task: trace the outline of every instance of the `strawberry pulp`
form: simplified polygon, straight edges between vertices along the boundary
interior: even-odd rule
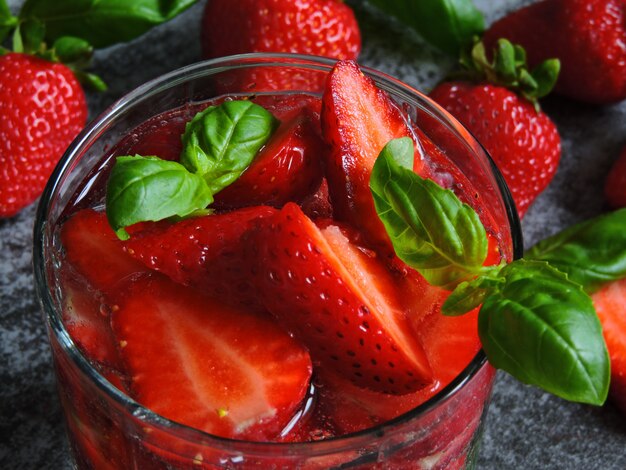
[[[214,214],[175,222],[142,223],[128,229],[132,237],[124,243],[116,238],[103,213],[84,206],[99,207],[113,156],[140,153],[174,160],[181,149],[180,135],[193,112],[183,108],[157,116],[120,141],[99,166],[101,171],[85,178],[91,197],[79,197],[60,232],[64,253],[61,281],[65,292],[65,325],[81,353],[120,391],[165,418],[210,434],[242,440],[285,442],[315,441],[361,431],[394,419],[424,403],[451,383],[470,363],[480,349],[475,312],[462,317],[444,317],[439,310],[448,293],[427,284],[421,276],[392,255],[372,207],[366,200],[368,176],[379,148],[387,137],[410,136],[421,146],[396,106],[377,91],[372,105],[366,101],[372,84],[365,83],[361,104],[366,110],[366,125],[382,127],[363,150],[361,129],[332,129],[334,121],[353,127],[358,115],[342,118],[352,94],[342,95],[360,79],[349,66],[347,79],[338,71],[333,78],[332,100],[342,105],[320,106],[321,98],[305,95],[262,95],[255,99],[281,120],[281,126],[243,176],[216,200]],[[64,400],[77,454],[94,464],[93,454],[113,466],[141,463],[141,468],[158,468],[203,463],[212,468],[207,449],[138,428],[139,439],[124,440],[115,411],[104,408],[68,370],[72,365],[58,363],[62,385],[82,398]],[[491,376],[487,373],[470,403],[457,413],[453,429],[442,423],[454,412],[453,401],[444,406],[441,415],[430,413],[430,421],[447,430],[411,446],[399,445],[398,450],[412,460],[428,459],[428,447],[434,438],[441,462],[457,461],[458,448],[465,448],[479,423]],[[430,159],[427,154],[416,157],[416,172],[449,176],[462,197],[476,205],[493,240],[489,263],[498,263],[503,256],[486,201],[476,201],[471,182],[440,156]],[[372,115],[383,101],[386,115],[377,122]],[[455,454],[445,456],[450,441]]]

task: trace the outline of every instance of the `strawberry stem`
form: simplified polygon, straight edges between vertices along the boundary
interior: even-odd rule
[[[471,49],[462,52],[460,60],[461,65],[464,70],[457,76],[476,81],[487,81],[495,85],[504,87],[517,93],[529,101],[539,110],[538,100],[550,93],[556,83],[560,69],[560,61],[556,59],[549,59],[543,62],[533,69],[529,71],[525,50],[520,46],[512,43],[505,39],[499,39],[492,54],[493,59],[489,61],[484,43],[476,38]]]

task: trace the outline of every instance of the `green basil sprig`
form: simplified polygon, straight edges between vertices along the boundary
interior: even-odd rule
[[[89,42],[96,48],[106,47],[116,43],[129,41],[146,32],[151,28],[173,18],[198,1],[196,0],[56,0],[26,0],[20,12],[20,19],[37,18],[46,25],[46,37],[50,42],[67,35],[81,38]]]
[[[225,101],[219,106],[211,106],[196,115],[187,125],[183,138],[183,150],[180,162],[191,171],[203,175],[212,192],[216,193],[236,180],[249,165],[277,127],[278,121],[274,116],[262,107],[248,100]]]
[[[587,292],[592,293],[597,290],[605,283],[626,277],[626,212],[626,208],[605,214],[573,226],[538,243],[525,254],[525,258],[546,261],[568,275],[570,279],[580,284]]]
[[[470,0],[369,0],[384,12],[388,13],[418,32],[426,40],[443,51],[456,57],[460,56],[460,51],[471,44],[474,36],[479,36],[485,31],[485,23],[483,15]]]
[[[247,100],[226,101],[218,106],[211,106],[200,112],[188,123],[183,137],[183,149],[180,163],[162,160],[155,156],[118,156],[107,183],[106,210],[110,225],[122,239],[129,238],[125,228],[138,222],[163,220],[172,217],[187,217],[202,211],[213,202],[213,195],[235,181],[250,164],[258,152],[269,139],[277,126],[278,120],[264,108]]]
[[[590,298],[580,286],[546,262],[520,260],[497,266],[481,266],[486,257],[487,241],[485,230],[474,210],[460,201],[451,191],[443,189],[409,170],[413,149],[412,142],[398,140],[389,142],[381,152],[373,168],[370,183],[377,212],[387,231],[397,255],[421,273],[431,283],[453,290],[441,309],[445,315],[460,315],[480,306],[478,330],[486,354],[491,364],[510,373],[521,381],[538,386],[564,399],[599,405],[607,398],[610,375],[610,363],[600,324]]]

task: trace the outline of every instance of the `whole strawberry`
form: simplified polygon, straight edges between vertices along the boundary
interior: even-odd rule
[[[626,0],[544,0],[516,11],[494,23],[485,34],[484,41],[489,47],[502,37],[521,45],[527,50],[529,63],[534,65],[550,57],[557,57],[561,60],[562,71],[555,90],[559,93],[578,100],[599,104],[617,102],[626,98]]]
[[[355,59],[360,52],[361,42],[360,32],[351,8],[339,0],[312,0],[304,2],[289,0],[209,0],[205,9],[202,28],[202,45],[204,55],[209,58],[248,52],[289,52],[324,56],[339,59]]]
[[[323,56],[338,59],[356,59],[361,49],[361,34],[352,9],[340,0],[311,0],[306,2],[289,0],[209,0],[206,6],[202,23],[202,46],[204,58],[212,58],[236,54],[256,52],[285,52]],[[293,82],[297,88],[308,87],[314,89],[322,89],[325,76],[316,72],[304,73],[300,70],[291,73],[262,69],[244,71],[235,79],[240,87],[243,79],[249,88],[256,90],[290,89]]]
[[[611,168],[606,178],[604,190],[606,200],[612,207],[617,208],[626,207],[626,148],[625,146],[620,155]]]
[[[445,82],[439,85],[430,93],[431,97],[445,108],[473,133],[489,153],[500,170],[512,194],[520,217],[524,215],[531,203],[548,185],[556,172],[561,152],[560,136],[554,123],[536,106],[536,98],[543,96],[549,91],[558,73],[558,61],[546,63],[532,73],[528,72],[523,61],[523,51],[506,41],[501,41],[493,65],[487,62],[483,47],[480,43],[475,46],[473,53],[474,72],[482,71],[487,76],[477,81],[465,81]],[[510,90],[516,87],[519,91]]]
[[[0,217],[10,217],[35,200],[41,193],[54,167],[68,146],[85,124],[87,116],[87,107],[83,91],[71,70],[64,65],[21,53],[8,53],[0,57]]]

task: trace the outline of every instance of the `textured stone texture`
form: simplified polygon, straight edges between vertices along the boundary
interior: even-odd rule
[[[0,221],[0,385],[0,469],[70,469],[66,444],[41,314],[35,298],[31,265],[32,226],[36,207],[31,206],[15,218]],[[500,374],[496,384],[479,457],[479,469],[521,468],[554,469],[626,468],[626,422],[611,404],[598,408],[567,403],[533,388],[522,385],[505,374]],[[553,183],[538,199],[525,218],[523,228],[527,246],[571,224],[606,210],[601,195],[601,186],[610,164],[626,141],[626,103],[608,107],[591,107],[552,97],[543,107],[556,121],[564,141],[562,163]],[[202,2],[173,21],[155,29],[134,42],[97,52],[94,68],[110,85],[109,91],[101,95],[89,94],[90,116],[95,117],[121,95],[149,79],[199,59],[198,31]],[[396,23],[382,17],[361,1],[353,1],[364,35],[363,64],[385,71],[418,88],[426,91],[445,75],[452,62]],[[475,0],[490,22],[512,9],[530,1],[510,0]],[[9,4],[15,12],[22,1],[9,0]]]

